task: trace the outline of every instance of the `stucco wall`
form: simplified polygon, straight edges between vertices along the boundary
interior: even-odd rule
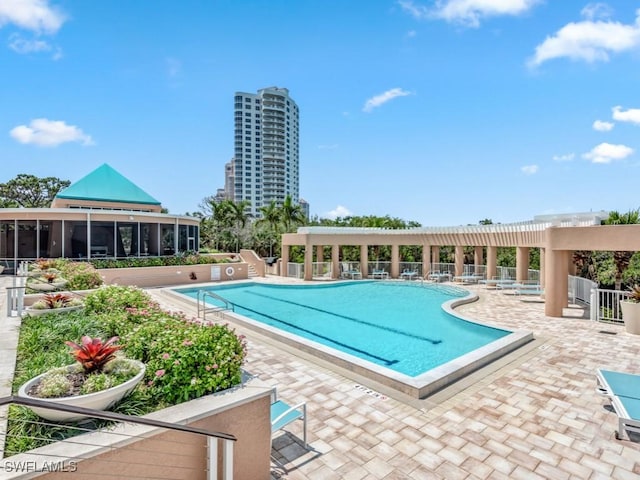
[[[83,480],[94,480],[98,478],[144,478],[186,480],[206,480],[207,444],[205,437],[194,434],[127,424],[116,428],[117,435],[99,432],[84,435],[10,458],[12,462],[31,461],[32,465],[41,467],[47,461],[52,463],[57,459],[66,459],[67,470],[71,464],[74,471],[38,474],[16,473],[7,477],[13,479],[40,478],[48,480],[66,479]],[[271,448],[270,403],[271,388],[257,379],[252,379],[248,385],[174,406],[147,416],[159,420],[181,424],[234,435],[237,439],[233,446],[233,479],[238,480],[266,480],[270,478],[270,454]],[[220,471],[223,458],[219,455],[218,462]],[[77,463],[69,464],[70,459]]]
[[[102,269],[97,270],[106,284],[133,285],[141,287],[148,287],[178,285],[216,281],[222,281],[248,279],[248,266],[243,263],[219,263],[221,264],[193,265],[158,267],[145,267]],[[193,272],[195,279],[190,278]],[[216,271],[220,277],[216,279]]]

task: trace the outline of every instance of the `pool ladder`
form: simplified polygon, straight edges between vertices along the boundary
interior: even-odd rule
[[[202,319],[206,320],[207,313],[212,313],[219,318],[222,317],[221,313],[227,311],[234,311],[234,305],[226,299],[212,292],[199,289],[197,297],[197,316],[200,317],[202,313]],[[223,303],[224,306],[208,306],[206,299],[209,298],[215,301]]]

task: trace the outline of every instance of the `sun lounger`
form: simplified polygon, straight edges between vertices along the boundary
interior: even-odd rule
[[[596,371],[597,391],[602,394],[609,396],[620,396],[640,398],[640,374],[635,374],[623,372],[599,369]]]
[[[516,280],[510,279],[487,279],[485,280],[480,280],[479,282],[480,284],[484,284],[487,288],[494,288],[498,289],[504,286],[508,286],[514,284]]]
[[[613,408],[618,417],[618,429],[616,432],[616,439],[621,439],[625,431],[629,432],[640,433],[640,374],[633,374],[631,373],[600,369],[596,370],[597,390],[598,392],[609,397]]]
[[[389,273],[384,270],[378,269],[374,269],[368,276],[369,278],[376,279],[388,279]]]
[[[613,396],[611,399],[611,404],[615,411],[618,417],[618,429],[615,433],[615,437],[619,440],[623,438],[625,432],[632,432],[640,434],[640,399],[636,398],[620,396]]]
[[[406,269],[400,274],[401,279],[410,280],[417,278],[419,278],[419,272]]]

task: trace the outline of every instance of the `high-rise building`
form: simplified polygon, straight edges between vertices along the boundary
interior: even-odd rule
[[[234,180],[232,197],[235,202],[246,200],[250,201],[249,213],[256,218],[260,217],[260,208],[274,202],[280,207],[288,195],[294,204],[299,204],[299,110],[286,88],[270,87],[259,90],[257,94],[239,92],[235,94],[234,112],[235,136],[233,167]]]

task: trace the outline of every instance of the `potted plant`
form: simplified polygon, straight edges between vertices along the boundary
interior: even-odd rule
[[[101,410],[106,410],[133,390],[145,375],[145,365],[139,361],[116,356],[116,352],[123,347],[114,343],[119,339],[115,336],[105,342],[98,338],[83,336],[80,344],[65,342],[72,349],[70,353],[78,363],[50,370],[28,381],[19,388],[18,396],[35,398],[48,402]],[[86,416],[43,408],[29,407],[39,416],[48,420],[62,422],[76,422]]]
[[[26,309],[26,313],[32,316],[36,316],[48,313],[62,313],[80,309],[84,306],[82,300],[67,293],[47,293],[39,300],[38,300]]]
[[[636,284],[630,288],[628,296],[626,300],[622,300],[620,304],[622,311],[622,315],[625,326],[627,332],[633,334],[640,334],[640,285]]]

